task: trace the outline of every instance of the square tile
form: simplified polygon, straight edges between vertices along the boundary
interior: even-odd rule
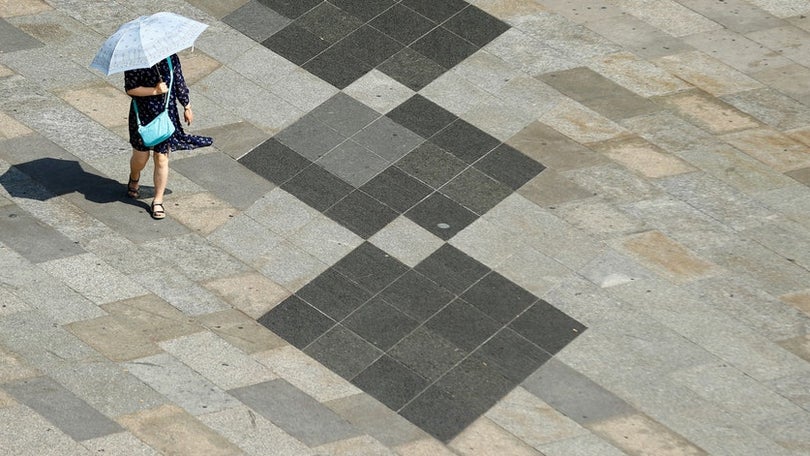
[[[291,19],[295,19],[313,8],[319,4],[322,0],[257,0],[258,2]]]
[[[425,183],[435,189],[438,189],[464,170],[467,166],[464,162],[431,142],[425,142],[397,162],[395,166],[408,174]]]
[[[384,353],[355,333],[342,325],[337,325],[307,347],[304,352],[325,366],[345,379],[350,380],[373,363]]]
[[[490,269],[462,251],[446,243],[414,268],[443,287],[457,294],[461,294],[488,273]]]
[[[404,46],[376,29],[368,25],[364,25],[346,37],[335,45],[337,49],[345,51],[357,59],[372,67],[377,66],[402,49]]]
[[[355,31],[363,25],[364,22],[327,2],[322,3],[294,21],[296,24],[315,35],[321,37],[328,42],[333,44]]]
[[[481,346],[475,353],[489,361],[490,365],[508,379],[516,383],[520,383],[551,358],[551,355],[508,328],[504,328]]]
[[[325,315],[296,296],[291,296],[257,320],[261,324],[296,347],[302,349],[311,343],[334,326],[336,322]]]
[[[464,403],[467,407],[480,413],[484,413],[516,386],[514,382],[504,376],[484,358],[476,354],[472,354],[452,369],[436,383],[438,387],[448,392],[458,401]]]
[[[420,324],[378,297],[369,301],[348,317],[342,322],[345,326],[381,350],[387,351],[415,329]]]
[[[400,411],[401,415],[430,434],[437,439],[446,442],[453,438],[480,417],[481,412],[459,401],[449,393],[434,384],[428,388]]]
[[[588,328],[545,301],[539,300],[509,325],[510,328],[533,343],[551,354],[555,354]]]
[[[413,331],[389,351],[388,355],[405,365],[424,378],[433,381],[438,379],[468,355],[468,352],[462,349],[421,325]]]
[[[310,304],[314,308],[336,321],[340,321],[353,312],[371,298],[371,294],[364,290],[336,271],[330,268],[297,292],[296,296]]]
[[[260,176],[277,185],[281,185],[312,164],[312,162],[299,154],[282,143],[275,138],[271,138],[260,145],[239,159],[238,162]]]
[[[408,267],[371,243],[365,242],[358,247],[334,265],[333,268],[374,295],[392,283],[407,271]]]
[[[346,137],[351,137],[378,118],[380,114],[358,101],[343,93],[338,93],[327,101],[311,112],[312,116]]]
[[[319,159],[319,160],[315,163],[354,187],[360,187],[382,171],[388,166],[389,162],[350,138]]]
[[[423,142],[423,138],[404,127],[393,121],[387,117],[380,117],[362,130],[352,137],[353,140],[365,146],[380,156],[391,162],[398,160]]]
[[[460,36],[470,42],[480,47],[484,46],[499,36],[510,28],[508,24],[498,19],[474,6],[470,6],[457,14],[445,22],[443,26],[452,32]]]
[[[388,113],[386,116],[403,126],[425,138],[429,138],[436,133],[457,119],[457,117],[448,111],[422,96],[417,94],[401,105]]]
[[[401,4],[410,8],[436,22],[442,22],[470,5],[462,0],[446,0],[441,2],[437,2],[430,0],[403,0]]]
[[[480,48],[442,27],[438,27],[427,34],[409,46],[416,51],[426,56],[446,68],[451,68],[476,52]]]
[[[368,21],[387,9],[397,1],[395,0],[333,0],[330,2],[345,11],[365,21]]]
[[[414,95],[413,91],[404,85],[376,69],[371,71],[345,88],[344,92],[364,104],[383,114],[388,112],[396,107]]]
[[[385,355],[354,378],[352,383],[393,410],[398,410],[423,390],[428,385],[428,381],[397,361]]]
[[[464,300],[503,325],[507,324],[531,306],[538,298],[529,292],[496,272],[492,271],[481,279],[461,296]]]
[[[369,239],[371,243],[387,252],[410,267],[414,267],[444,244],[442,240],[422,228],[404,216],[400,216]]]
[[[237,160],[269,138],[270,135],[252,125],[250,122],[240,121],[235,123],[231,123],[217,127],[207,128],[198,133],[216,138],[216,148],[220,151]]]
[[[424,55],[408,47],[406,47],[395,54],[377,67],[377,69],[412,90],[417,91],[421,90],[447,71],[447,69]]]
[[[433,234],[447,241],[478,218],[478,216],[469,210],[439,193],[434,193],[422,201],[405,213],[406,216]]]
[[[311,113],[303,117],[277,134],[273,139],[285,145],[302,156],[312,161],[317,160],[345,140],[347,136],[342,135],[322,122],[315,118]]]
[[[530,158],[507,144],[502,144],[473,165],[475,167],[515,190],[519,189],[523,185],[545,169],[543,165]]]
[[[299,66],[304,64],[323,51],[329,46],[328,42],[295,24],[291,24],[260,43],[268,48]]]
[[[379,296],[400,311],[419,322],[425,322],[455,298],[453,294],[418,272],[410,270],[381,292]]]
[[[372,67],[354,57],[344,48],[331,47],[311,60],[301,67],[339,89],[342,89],[348,86],[371,70]]]
[[[361,191],[356,190],[324,213],[326,215],[365,239],[369,238],[396,218],[398,214],[387,206]]]
[[[435,22],[400,4],[396,4],[370,22],[370,25],[403,44],[408,45],[415,41],[436,26]]]
[[[502,325],[461,299],[456,299],[426,322],[425,327],[464,350],[471,352],[501,329]]]
[[[359,189],[402,214],[426,197],[432,193],[432,189],[396,167],[389,167],[375,177]]]
[[[290,19],[281,15],[269,8],[254,0],[247,3],[223,18],[222,21],[236,29],[255,41],[262,42],[285,27],[290,23]]]
[[[353,187],[319,166],[310,166],[288,181],[281,186],[282,189],[287,191],[319,211],[324,211],[333,205],[352,191]]]
[[[458,118],[457,120],[430,138],[430,141],[445,150],[451,153],[470,165],[500,145],[501,141],[491,136],[465,121]]]
[[[482,215],[495,206],[512,193],[512,189],[477,170],[471,167],[464,171],[440,189],[441,193],[449,197],[463,206],[477,214]]]

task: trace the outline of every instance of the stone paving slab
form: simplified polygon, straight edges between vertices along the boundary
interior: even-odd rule
[[[0,452],[12,454],[114,454],[466,455],[799,455],[807,452],[810,297],[808,190],[810,111],[810,7],[805,0],[449,0],[309,0],[147,1],[26,0],[0,3],[0,409]],[[104,77],[87,67],[97,48],[123,21],[163,9],[208,23],[195,48],[180,54],[197,117],[188,131],[215,137],[214,148],[173,154],[166,221],[148,219],[151,173],[144,174],[144,199],[123,199],[128,153],[123,75]]]

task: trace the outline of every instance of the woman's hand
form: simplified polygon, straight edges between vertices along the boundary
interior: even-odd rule
[[[186,106],[184,109],[184,119],[186,123],[190,126],[193,120],[193,113],[190,106]]]
[[[161,81],[155,87],[156,96],[157,95],[159,95],[164,94],[168,92],[168,87],[165,82]]]

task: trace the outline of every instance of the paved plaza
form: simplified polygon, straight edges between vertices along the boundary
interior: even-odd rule
[[[0,455],[235,455],[798,456],[810,453],[810,0],[0,0]],[[150,219],[151,163],[142,175],[141,199],[125,198],[130,151],[123,74],[106,77],[88,66],[99,47],[123,22],[159,11],[171,11],[209,24],[192,49],[179,53],[196,117],[188,132],[214,137],[214,147],[172,153],[165,221]]]

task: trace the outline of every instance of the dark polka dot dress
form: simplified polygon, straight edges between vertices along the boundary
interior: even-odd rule
[[[153,150],[159,153],[167,153],[171,150],[186,150],[213,145],[213,139],[209,137],[186,134],[182,128],[177,105],[178,100],[182,106],[189,105],[189,90],[184,79],[179,58],[175,53],[171,57],[174,72],[174,76],[168,109],[170,118],[176,129],[174,134],[168,139],[150,148],[144,145],[143,141],[138,131],[138,126],[133,107],[130,103],[129,120],[129,129],[130,143],[134,149],[141,151]],[[125,90],[129,90],[140,86],[145,87],[155,87],[161,79],[169,85],[169,69],[167,61],[163,59],[152,67],[125,71]],[[145,97],[132,97],[138,105],[140,120],[144,125],[152,120],[163,111],[165,102],[165,94]]]

